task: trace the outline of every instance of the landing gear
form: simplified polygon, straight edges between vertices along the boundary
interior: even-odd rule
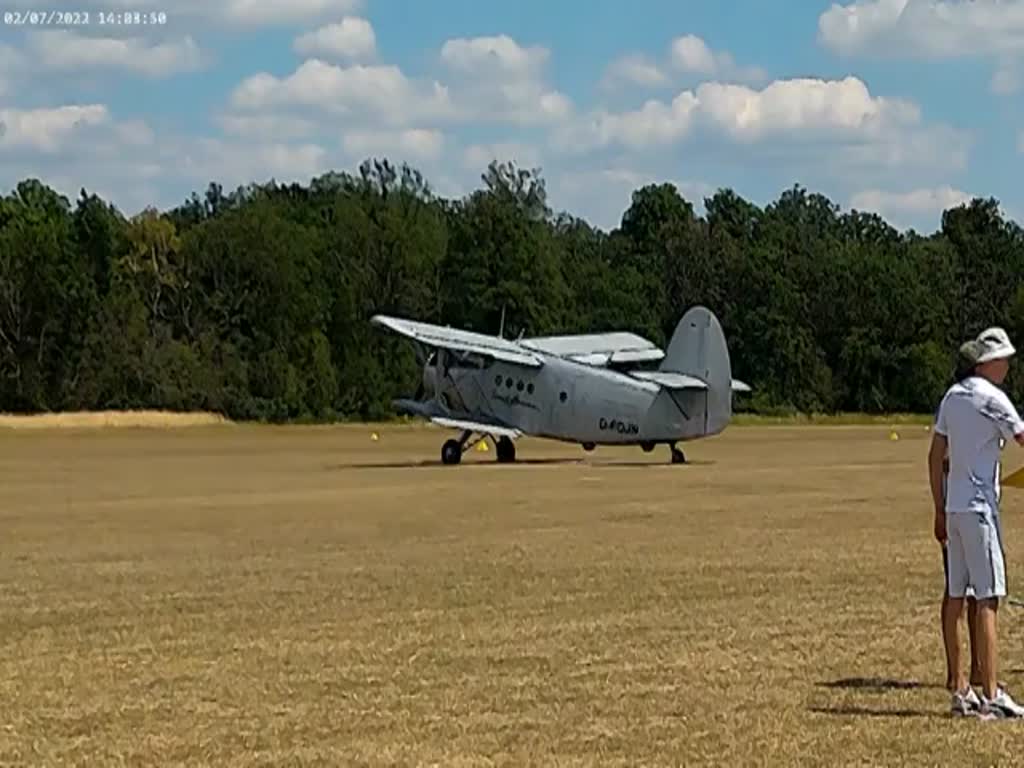
[[[644,442],[640,444],[642,449],[645,453],[649,453],[653,451],[655,447],[655,442]]]
[[[594,451],[596,447],[595,443],[591,442],[582,443],[582,447],[586,452],[590,452]]]
[[[671,447],[671,464],[685,464],[686,460],[685,456],[682,450],[673,445]]]
[[[463,450],[462,444],[458,440],[450,439],[443,444],[441,454],[442,463],[446,465],[452,465],[459,464],[461,461]]]
[[[464,453],[486,438],[486,435],[480,435],[477,439],[470,441],[473,433],[469,431],[464,431],[459,439],[449,439],[443,445],[441,451],[441,462],[446,465],[456,465],[460,463]],[[497,458],[498,463],[511,463],[515,461],[516,451],[514,442],[509,438],[504,436],[495,441]]]
[[[500,463],[511,463],[515,461],[515,446],[511,439],[507,437],[501,437],[496,444],[497,461]]]

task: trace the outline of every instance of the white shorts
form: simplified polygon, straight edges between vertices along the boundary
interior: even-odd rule
[[[955,599],[965,597],[970,587],[976,600],[1006,596],[1006,580],[1000,520],[998,514],[989,514],[978,512],[959,512],[947,514],[948,556],[948,594]]]

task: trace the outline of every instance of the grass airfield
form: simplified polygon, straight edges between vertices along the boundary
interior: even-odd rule
[[[460,467],[439,466],[440,445],[451,433],[423,426],[107,428],[0,429],[0,713],[0,765],[912,765],[1013,763],[1024,740],[1024,724],[950,720],[938,620],[943,568],[932,528],[925,464],[929,435],[924,425],[874,426],[733,426],[723,436],[684,445],[691,465],[670,466],[667,450],[597,449],[523,439],[516,465],[497,465],[492,452],[469,452]],[[1001,611],[1001,679],[1024,695],[1024,609],[1005,604]],[[1003,509],[1011,594],[1024,577],[1024,492],[1007,488]],[[1010,446],[1005,453],[1008,472],[1024,463],[1024,453]]]

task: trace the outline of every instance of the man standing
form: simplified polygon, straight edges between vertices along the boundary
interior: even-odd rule
[[[948,621],[947,630],[955,639],[967,589],[972,587],[977,605],[977,636],[982,677],[980,715],[987,718],[1024,717],[1024,711],[997,682],[997,613],[999,598],[1006,596],[1006,578],[998,500],[1000,438],[1012,439],[1024,446],[1024,421],[1000,386],[1005,379],[1015,350],[1002,328],[990,328],[978,335],[979,353],[973,374],[949,387],[940,405],[929,455],[930,486],[935,507],[934,534],[939,543],[945,543],[948,555],[948,600],[944,618]],[[972,696],[959,662],[959,642],[953,651],[956,679],[953,695],[954,712]],[[945,495],[943,491],[943,462],[948,450],[949,468]]]
[[[947,666],[946,688],[953,694],[957,694],[957,672],[960,661],[960,647],[959,624],[964,614],[949,614],[949,562],[946,542],[942,540],[943,574],[943,595],[940,614],[940,621]],[[976,634],[976,601],[972,591],[969,587],[966,595],[969,644],[971,654],[969,679],[971,686],[982,687],[982,682]],[[953,384],[961,383],[973,374],[979,357],[984,351],[978,340],[970,340],[961,345],[953,378]],[[980,700],[972,689],[968,687],[966,695],[954,695],[952,709],[953,715],[969,715],[980,709]],[[943,462],[943,484],[942,507],[944,511],[949,468],[948,450]]]

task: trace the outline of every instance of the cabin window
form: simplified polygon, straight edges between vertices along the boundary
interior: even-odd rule
[[[527,385],[527,390],[528,394],[533,394],[534,392],[534,385],[531,383]]]
[[[506,379],[506,386],[510,389],[513,385],[513,381],[510,376],[507,378]]]
[[[567,393],[563,391],[562,391],[559,396],[560,402],[565,403],[567,399]]]
[[[495,379],[495,384],[496,386],[500,386],[502,382],[502,378],[499,374]]]
[[[521,379],[517,384],[517,390],[521,392],[523,391],[525,386],[524,382]]]

